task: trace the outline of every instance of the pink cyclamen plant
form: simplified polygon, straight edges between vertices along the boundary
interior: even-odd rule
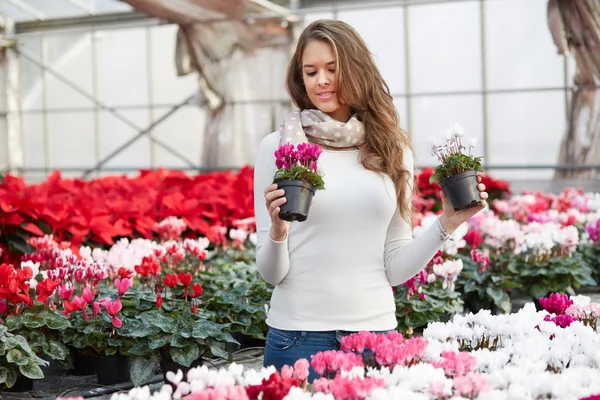
[[[322,152],[322,148],[318,144],[301,143],[296,146],[290,143],[286,143],[278,147],[274,154],[276,159],[275,161],[277,169],[273,182],[276,183],[283,180],[300,180],[312,184],[317,189],[324,189],[324,185],[323,180],[318,170],[318,160]]]

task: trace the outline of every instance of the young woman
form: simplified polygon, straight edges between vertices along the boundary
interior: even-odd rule
[[[412,239],[411,202],[413,190],[413,152],[409,139],[402,130],[392,97],[364,42],[351,26],[341,21],[321,20],[309,25],[301,35],[287,72],[287,89],[299,111],[290,113],[278,131],[265,137],[259,147],[255,167],[255,208],[258,237],[256,260],[261,277],[275,286],[267,321],[269,327],[264,358],[264,366],[273,365],[279,369],[321,351],[338,349],[341,337],[351,332],[366,331],[382,332],[394,329],[397,325],[392,287],[401,284],[423,269],[457,227],[486,206],[487,193],[483,184],[478,184],[482,205],[456,214],[443,196],[443,212],[436,223],[417,239]],[[286,142],[295,144],[303,142],[317,143],[324,148],[319,160],[326,187],[316,195],[307,220],[291,224],[278,218],[281,205],[285,203],[284,191],[271,184],[276,170],[274,153],[279,145]],[[315,377],[311,368],[310,380]]]

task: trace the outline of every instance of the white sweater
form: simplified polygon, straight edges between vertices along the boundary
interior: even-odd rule
[[[397,208],[394,184],[388,176],[383,177],[364,168],[359,161],[359,150],[323,151],[319,161],[326,189],[317,191],[306,222],[292,222],[288,237],[282,242],[274,242],[270,236],[271,220],[265,205],[264,190],[272,181],[276,170],[274,153],[279,144],[280,132],[274,132],[263,139],[259,147],[255,168],[255,208],[258,242],[256,252],[256,260],[259,271],[264,280],[275,286],[266,323],[271,327],[284,330],[323,331],[336,330],[358,331],[365,330],[388,330],[396,328],[395,303],[391,287],[401,284],[423,269],[443,244],[436,223],[413,241],[411,226],[401,218]],[[405,155],[406,167],[413,173],[413,158]]]

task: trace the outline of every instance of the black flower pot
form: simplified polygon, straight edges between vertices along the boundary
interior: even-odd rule
[[[94,361],[94,357],[87,354],[83,353],[78,350],[75,350],[73,356],[73,370],[72,372],[74,376],[82,376],[93,375],[96,373]]]
[[[477,188],[477,171],[466,171],[446,178],[439,183],[440,187],[444,192],[455,211],[465,210],[475,206],[481,203],[481,200],[479,192]]]
[[[28,392],[33,390],[33,388],[34,380],[30,378],[26,377],[19,373],[18,373],[16,382],[15,383],[11,388],[5,388],[4,391],[7,392]]]
[[[299,180],[282,180],[277,183],[279,188],[285,190],[286,203],[281,206],[279,216],[283,220],[290,221],[305,221],[307,218],[312,199],[316,191],[315,185]]]
[[[130,365],[128,357],[120,355],[115,355],[113,356],[98,356],[94,358],[94,362],[98,383],[102,385],[113,385],[130,381]]]

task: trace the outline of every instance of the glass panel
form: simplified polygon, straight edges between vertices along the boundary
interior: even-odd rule
[[[106,104],[112,106],[135,105],[147,105],[149,100],[148,89],[148,68],[146,32],[146,28],[131,28],[124,30],[110,30],[97,32],[97,60],[99,95],[101,100]]]
[[[156,126],[153,132],[154,137],[165,143],[192,162],[197,166],[200,165],[207,111],[196,106],[187,106],[180,109]],[[154,145],[157,167],[171,168],[172,167],[189,167],[188,163],[158,145]],[[170,108],[159,108],[154,110],[155,117],[158,118],[168,112]]]
[[[102,160],[122,145],[134,137],[138,135],[138,130],[128,125],[111,113],[103,110],[100,114],[101,152]],[[108,167],[119,168],[125,167],[146,168],[151,168],[150,155],[151,147],[148,135],[144,135],[131,144],[119,153],[104,165]],[[150,123],[148,110],[118,110],[118,113],[139,127],[139,130],[146,129]]]
[[[564,96],[562,91],[555,92],[507,94],[494,94],[489,96],[488,102],[490,163],[498,165],[515,165],[556,164],[561,140],[566,129],[566,121],[564,101]],[[551,178],[553,174],[552,170],[528,170],[527,172],[507,170],[495,170],[494,176],[504,179],[528,179]]]
[[[415,93],[480,90],[482,81],[481,68],[481,46],[479,1],[464,1],[466,2],[410,6],[409,11],[409,38],[411,91]]]
[[[45,145],[44,126],[43,115],[40,113],[22,113],[21,126],[23,139],[24,167],[45,167]]]
[[[438,165],[438,160],[430,152],[430,147],[429,137],[437,137],[454,123],[460,124],[465,130],[465,137],[477,137],[478,141],[473,153],[483,156],[483,138],[482,95],[449,95],[445,96],[417,97],[411,99],[413,132],[412,139],[417,158],[416,163],[419,167]]]
[[[175,52],[176,38],[178,27],[177,25],[164,25],[150,28],[151,57],[152,83],[152,93],[153,97],[152,101],[154,104],[169,105],[178,103],[199,90],[196,73],[192,73],[186,76],[181,77],[177,75],[174,56]]]
[[[395,97],[394,100],[394,104],[399,114],[400,118],[400,124],[402,129],[408,131],[409,127],[408,115],[407,106],[407,99],[403,97]],[[411,132],[406,132],[410,135],[411,135]]]
[[[24,54],[19,57],[20,67],[21,101],[21,106],[24,111],[33,109],[38,110],[42,109],[43,94],[42,75],[42,67],[28,59]],[[19,39],[19,47],[25,54],[29,53],[38,60],[42,60],[42,49],[40,36],[25,36]]]
[[[51,158],[50,162],[51,168],[79,168],[84,169],[93,166],[96,160],[94,135],[93,112],[81,112],[68,113],[58,112],[48,114],[48,130]]]
[[[8,132],[7,121],[5,117],[0,117],[0,171],[6,169],[8,165]]]
[[[564,83],[564,61],[553,41],[549,31],[547,19],[547,0],[490,0],[485,3],[486,11],[486,38],[487,52],[486,66],[488,74],[488,84],[490,89],[524,88],[539,87],[562,87]]]
[[[75,33],[62,35],[47,36],[46,41],[48,60],[48,66],[85,93],[93,97],[92,41],[91,33]],[[92,100],[86,97],[48,72],[47,77],[47,90],[48,108],[53,109],[78,108],[91,108],[95,105]]]
[[[372,53],[376,63],[388,85],[393,95],[406,93],[405,76],[406,78],[405,57],[404,11],[402,7],[384,8],[379,8],[338,12],[338,19],[346,22],[353,26],[363,38]]]

